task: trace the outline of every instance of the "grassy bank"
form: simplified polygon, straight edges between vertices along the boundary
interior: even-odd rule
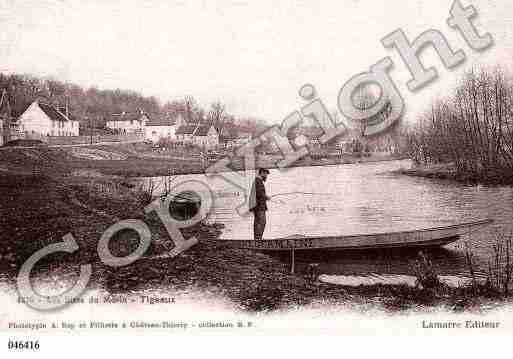
[[[103,175],[113,175],[130,177],[139,176],[163,176],[171,174],[203,173],[203,165],[200,160],[190,159],[179,159],[169,156],[151,156],[146,152],[145,144],[128,144],[112,146],[100,145],[81,147],[53,148],[44,147],[36,148],[5,148],[0,151],[0,173],[12,172],[30,174],[42,172],[52,172],[70,175],[83,172],[93,172]]]
[[[201,223],[183,231],[186,238],[196,236],[201,242],[175,258],[155,258],[167,252],[174,247],[157,215],[145,215],[137,191],[123,186],[119,179],[78,177],[65,178],[38,174],[34,175],[0,176],[0,201],[2,205],[1,223],[3,230],[1,234],[3,245],[0,249],[1,269],[13,283],[21,264],[36,251],[51,243],[62,241],[62,236],[71,232],[81,248],[71,255],[55,254],[38,263],[37,271],[59,270],[59,268],[81,263],[93,263],[94,273],[91,286],[100,285],[113,294],[160,285],[168,285],[178,289],[185,289],[192,286],[214,290],[236,302],[243,308],[256,311],[304,304],[316,298],[347,299],[346,291],[336,286],[314,282],[300,275],[290,275],[288,265],[266,255],[244,250],[222,248],[213,240],[219,236],[222,225]],[[96,249],[99,238],[105,229],[121,218],[136,218],[144,220],[151,228],[152,244],[145,257],[131,265],[119,268],[107,267],[100,262]],[[113,252],[119,256],[129,254],[138,241],[130,233],[122,233],[113,240]]]

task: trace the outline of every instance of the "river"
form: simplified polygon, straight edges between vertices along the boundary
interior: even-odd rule
[[[264,238],[278,238],[296,234],[311,235],[343,235],[419,229],[489,218],[494,220],[493,224],[439,250],[432,250],[429,254],[439,275],[463,279],[468,278],[468,268],[465,258],[465,248],[470,248],[478,276],[483,276],[493,255],[493,244],[513,232],[513,187],[491,187],[479,185],[467,185],[444,181],[394,174],[394,170],[411,167],[410,161],[403,160],[327,166],[289,168],[284,171],[272,169],[266,184],[267,192],[274,197],[269,203],[268,219]],[[299,265],[314,262],[319,263],[318,270],[328,281],[340,283],[394,282],[412,274],[411,263],[417,257],[415,252],[380,252],[342,253],[298,258]],[[214,194],[214,206],[208,220],[224,223],[225,227],[221,239],[252,239],[252,216],[240,216],[235,209],[243,200],[242,190],[220,178],[208,178],[203,175],[187,175],[180,178],[199,180],[208,185]]]

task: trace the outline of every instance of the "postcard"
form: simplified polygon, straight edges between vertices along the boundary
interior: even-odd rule
[[[508,0],[444,0],[403,2],[360,0],[321,1],[167,1],[30,0],[0,2],[0,239],[0,331],[6,353],[39,352],[54,337],[67,334],[131,337],[139,335],[176,336],[222,334],[227,336],[322,335],[495,335],[512,334],[513,250],[513,37],[513,4]],[[126,339],[126,349],[137,343]],[[84,351],[93,341],[83,340]]]

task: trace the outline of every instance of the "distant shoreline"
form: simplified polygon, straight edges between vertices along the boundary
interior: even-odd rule
[[[444,164],[421,165],[413,167],[409,169],[400,169],[392,172],[392,173],[409,176],[451,181],[456,183],[469,184],[498,185],[513,185],[513,172],[495,171],[491,171],[485,177],[484,175],[480,176],[472,174],[460,173],[455,169],[453,164],[449,163]]]

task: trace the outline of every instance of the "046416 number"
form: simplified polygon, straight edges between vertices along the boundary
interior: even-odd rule
[[[35,351],[39,350],[40,346],[39,341],[31,341],[13,340],[9,340],[8,343],[8,350],[17,350],[22,351],[33,350]]]

